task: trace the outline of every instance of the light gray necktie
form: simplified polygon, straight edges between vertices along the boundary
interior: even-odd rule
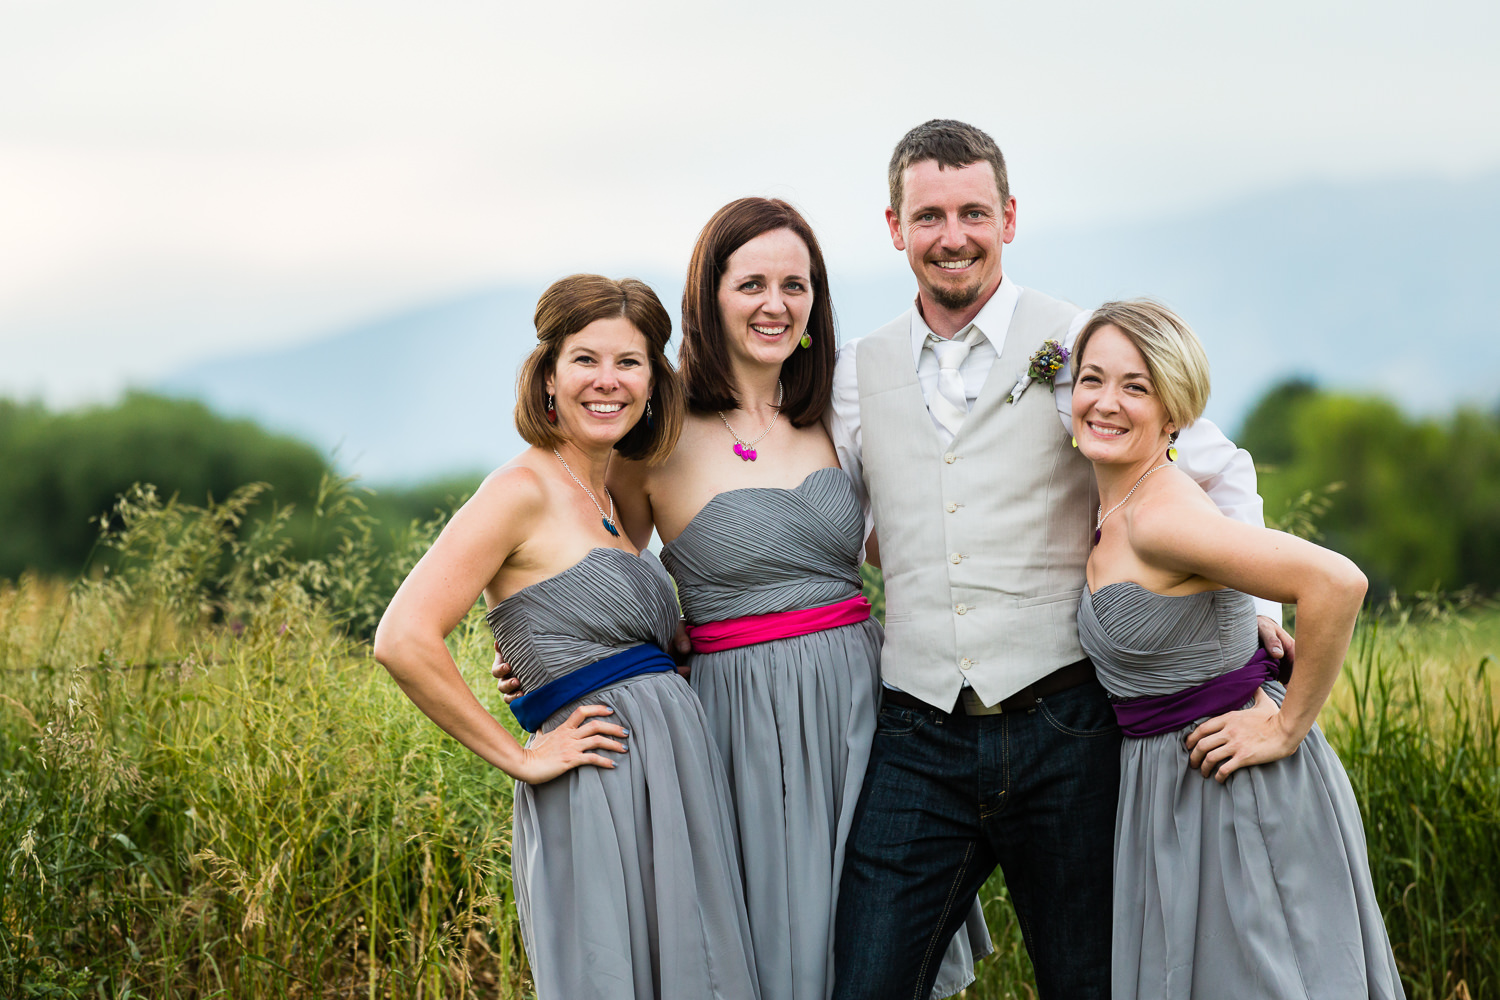
[[[968,400],[960,368],[967,357],[975,340],[976,329],[972,324],[948,341],[935,336],[929,337],[928,344],[939,364],[937,391],[930,403],[931,412],[941,425],[956,436],[968,412]]]

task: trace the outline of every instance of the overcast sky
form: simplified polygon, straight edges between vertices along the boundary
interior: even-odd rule
[[[64,404],[105,397],[193,360],[302,339],[396,308],[486,284],[587,270],[678,274],[698,228],[722,202],[747,193],[785,196],[809,213],[836,271],[903,273],[884,233],[884,162],[903,131],[928,117],[958,117],[988,129],[1008,155],[1021,233],[1171,213],[1299,179],[1471,173],[1500,168],[1500,4],[1347,2],[935,3],[512,3],[495,0],[0,0],[0,392]],[[1393,190],[1393,242],[1401,206]]]

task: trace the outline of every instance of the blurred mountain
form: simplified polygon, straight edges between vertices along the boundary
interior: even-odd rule
[[[1123,296],[1150,295],[1180,310],[1203,338],[1214,368],[1214,395],[1207,415],[1232,430],[1269,385],[1293,375],[1309,376],[1323,385],[1390,396],[1411,412],[1442,411],[1462,402],[1494,406],[1500,377],[1500,258],[1493,234],[1500,229],[1500,173],[1464,180],[1417,179],[1303,184],[1165,219],[1028,235],[1023,201],[1018,240],[1005,250],[1006,272],[1018,282],[1085,306]],[[338,466],[376,482],[411,482],[451,473],[484,472],[521,449],[511,418],[516,367],[534,343],[531,315],[545,282],[489,288],[368,322],[295,347],[195,365],[155,385],[156,391],[200,399],[226,413],[250,416],[277,430],[295,433],[333,453]],[[846,275],[833,268],[832,291],[842,340],[865,334],[909,306],[915,287],[901,255],[891,250],[890,265],[877,274]],[[682,283],[645,275],[675,315]]]

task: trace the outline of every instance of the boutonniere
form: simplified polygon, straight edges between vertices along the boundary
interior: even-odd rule
[[[1007,397],[1007,402],[1015,404],[1033,381],[1041,382],[1051,390],[1054,388],[1054,381],[1057,374],[1068,360],[1070,353],[1058,340],[1048,339],[1031,357],[1026,372],[1020,376]]]

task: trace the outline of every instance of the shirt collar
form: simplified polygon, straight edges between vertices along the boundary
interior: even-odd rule
[[[1003,349],[1008,329],[1016,307],[1021,289],[1007,276],[1002,276],[1002,282],[972,321],[972,325],[977,327],[982,339],[989,340],[998,355]],[[929,336],[936,336],[925,321],[920,310],[914,301],[911,325],[911,337],[914,367],[919,365],[921,353]]]

